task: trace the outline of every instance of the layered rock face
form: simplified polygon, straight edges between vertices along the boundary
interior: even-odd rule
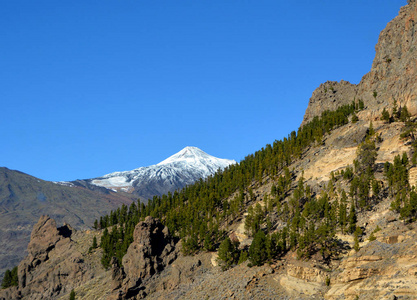
[[[358,85],[354,85],[342,80],[341,82],[327,82],[321,85],[313,92],[301,126],[312,120],[313,116],[319,116],[325,110],[333,110],[339,106],[350,103],[354,100],[363,100],[367,109],[359,115],[359,119],[372,120],[380,119],[381,113],[385,107],[390,112],[395,99],[399,107],[406,106],[412,115],[417,115],[417,97],[416,93],[417,87],[417,40],[416,36],[417,6],[415,1],[410,1],[409,5],[402,7],[398,16],[391,21],[381,33],[375,49],[376,53],[370,72],[366,74]]]

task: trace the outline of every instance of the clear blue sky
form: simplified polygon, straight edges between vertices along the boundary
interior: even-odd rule
[[[5,0],[0,2],[0,97],[1,101],[0,136],[0,165],[19,170],[45,180],[70,180],[95,177],[115,171],[128,170],[157,163],[187,146],[195,146],[214,156],[240,161],[247,155],[298,129],[312,92],[322,81],[343,79],[357,84],[370,69],[380,31],[396,16],[407,0],[291,1],[182,0],[176,1],[133,0],[113,1],[41,1]]]

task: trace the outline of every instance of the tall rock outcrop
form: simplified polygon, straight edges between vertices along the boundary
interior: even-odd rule
[[[55,299],[59,296],[68,293],[72,289],[93,276],[91,270],[84,262],[83,255],[78,251],[77,246],[71,238],[75,231],[68,225],[57,228],[55,220],[47,216],[42,216],[34,227],[31,235],[31,239],[27,249],[28,255],[20,263],[18,267],[18,274],[19,286],[0,294],[0,299]]]
[[[125,279],[122,285],[121,294],[124,298],[141,297],[146,295],[144,283],[153,275],[163,270],[168,265],[174,261],[178,253],[175,247],[175,240],[169,235],[168,228],[163,225],[160,221],[151,217],[147,217],[144,221],[138,223],[135,228],[134,233],[134,240],[129,247],[127,252],[123,258],[123,266],[125,275]]]
[[[321,85],[313,92],[301,126],[312,120],[313,116],[320,116],[324,110],[333,110],[340,106],[360,99],[364,101],[367,110],[360,113],[360,119],[373,120],[379,119],[384,108],[390,112],[395,99],[399,107],[406,106],[412,115],[417,115],[417,36],[417,5],[415,1],[409,1],[410,4],[401,8],[398,16],[392,20],[380,34],[378,42],[375,47],[376,53],[370,72],[366,74],[358,85],[354,85],[342,80],[341,82],[327,82]]]
[[[409,1],[410,4],[401,8],[398,16],[388,23],[386,27],[381,33],[377,44],[375,48],[376,54],[370,72],[364,76],[359,84],[358,97],[362,98],[370,109],[367,113],[369,118],[375,119],[380,117],[380,113],[384,107],[392,106],[395,99],[399,106],[407,106],[409,110],[413,115],[417,114],[417,38],[416,34],[417,28],[416,24],[417,20],[417,6],[415,1]]]
[[[310,100],[301,125],[303,126],[310,121],[316,116],[320,116],[323,111],[328,110],[334,110],[341,105],[350,104],[356,96],[358,87],[354,84],[352,84],[347,81],[341,80],[340,82],[334,81],[328,81],[322,84],[314,91]]]

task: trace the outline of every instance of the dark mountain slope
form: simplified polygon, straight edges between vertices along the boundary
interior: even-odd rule
[[[128,205],[136,199],[133,195],[116,193],[107,189],[96,187],[95,191],[89,190],[80,186],[66,186],[42,180],[18,171],[10,170],[1,166],[0,171],[0,278],[6,269],[15,266],[24,256],[32,228],[41,215],[47,214],[53,217],[58,224],[69,223],[77,229],[87,229],[91,227],[95,219],[124,204]]]

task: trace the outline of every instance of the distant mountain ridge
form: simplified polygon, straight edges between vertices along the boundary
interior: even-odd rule
[[[132,195],[125,193],[117,193],[101,187],[90,188],[80,185],[66,186],[37,178],[19,171],[12,170],[0,166],[0,279],[6,269],[13,267],[24,257],[26,248],[29,241],[32,228],[41,215],[48,215],[54,218],[58,224],[69,223],[76,229],[87,229],[91,227],[95,219],[119,207],[123,204],[129,205],[137,199]]]
[[[237,162],[233,160],[217,158],[208,154],[196,147],[189,146],[157,164],[145,167],[141,167],[130,171],[114,172],[101,177],[83,180],[88,184],[103,187],[117,191],[121,191],[131,193],[138,196],[146,201],[156,195],[160,196],[167,193],[184,187],[195,182],[201,178],[205,178],[213,174],[220,169],[223,170],[228,166]]]

